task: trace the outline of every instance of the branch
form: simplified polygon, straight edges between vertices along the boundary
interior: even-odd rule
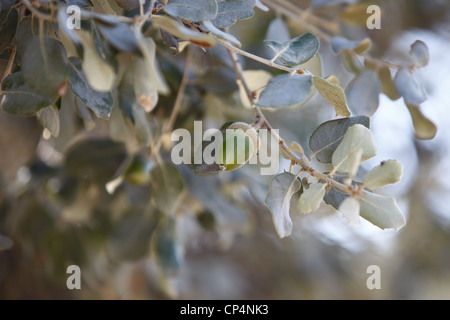
[[[247,96],[253,107],[257,119],[257,123],[267,128],[273,138],[279,143],[280,147],[293,163],[297,164],[302,170],[308,173],[312,176],[327,183],[348,194],[353,194],[354,191],[352,187],[341,183],[329,176],[321,173],[312,168],[308,160],[304,158],[300,158],[291,151],[285,143],[282,137],[273,130],[273,128],[264,115],[259,107],[254,104],[254,99],[253,92],[250,88],[246,80],[241,66],[237,58],[236,53],[229,49],[228,52],[232,61],[237,77],[241,82],[245,90]]]

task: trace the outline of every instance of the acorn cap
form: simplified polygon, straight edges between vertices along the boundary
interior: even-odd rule
[[[258,151],[259,150],[260,140],[256,129],[252,126],[247,123],[243,122],[234,122],[226,129],[240,129],[242,130],[249,135],[253,142],[254,147],[255,146],[253,154],[248,158],[250,158],[254,156]]]

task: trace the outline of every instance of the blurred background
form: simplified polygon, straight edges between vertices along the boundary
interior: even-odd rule
[[[349,226],[336,211],[324,204],[317,212],[307,215],[292,214],[295,229],[289,238],[279,239],[273,226],[270,211],[263,205],[271,177],[259,176],[257,167],[247,166],[233,172],[209,176],[195,176],[188,167],[170,167],[175,170],[168,193],[160,194],[152,181],[141,185],[131,178],[110,194],[105,187],[128,156],[122,140],[123,133],[118,112],[113,113],[110,122],[93,117],[88,127],[72,108],[61,112],[61,132],[58,138],[43,137],[43,128],[36,119],[10,116],[0,110],[0,242],[13,244],[11,248],[0,252],[0,299],[371,299],[450,299],[450,210],[447,202],[450,197],[450,118],[448,113],[450,81],[450,3],[446,0],[370,1],[383,9],[381,30],[373,30],[343,22],[340,26],[343,34],[353,38],[371,37],[374,42],[371,55],[396,63],[404,61],[414,40],[423,40],[429,47],[431,58],[429,66],[417,71],[429,97],[420,109],[438,126],[438,132],[434,140],[416,140],[410,115],[402,100],[392,101],[382,94],[378,109],[370,121],[378,155],[363,165],[369,170],[383,160],[398,159],[403,165],[403,178],[398,184],[381,189],[379,193],[394,196],[407,219],[407,225],[399,231],[381,230],[364,220],[359,227]],[[203,119],[209,127],[219,127],[226,121],[253,121],[253,114],[237,103],[234,74],[208,69],[209,54],[196,49],[196,84],[201,90],[190,89],[175,128],[192,126],[194,120]],[[265,113],[268,119],[287,141],[296,140],[306,147],[310,135],[320,123],[334,118],[334,110],[318,96],[299,108]],[[262,43],[267,35],[268,26],[277,14],[256,10],[255,18],[238,22],[231,30],[249,52],[269,57]],[[343,88],[354,76],[344,68],[339,56],[331,51],[329,43],[321,41],[321,74],[338,76]],[[180,76],[175,58],[160,50],[158,58],[171,86],[176,89]],[[67,267],[74,264],[81,268],[82,290],[67,290]],[[174,97],[162,97],[149,122],[151,126],[172,109]],[[369,290],[366,285],[369,265],[379,265],[381,272],[381,290]],[[161,203],[165,198],[182,203],[176,219],[164,217]],[[332,18],[346,4],[338,3],[330,7],[313,9],[314,14]],[[147,162],[144,153],[134,159],[143,172],[157,171],[153,162]],[[304,33],[301,25],[288,21],[291,37]],[[255,62],[243,59],[244,69],[270,70]],[[310,1],[290,1],[302,8],[308,7]],[[220,48],[212,48],[216,58],[221,56]],[[289,168],[289,163],[282,162],[281,171]]]

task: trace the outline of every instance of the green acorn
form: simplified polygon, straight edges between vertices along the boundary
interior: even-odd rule
[[[142,155],[136,155],[132,160],[125,172],[125,177],[128,182],[132,184],[141,186],[147,184],[150,180],[151,163],[149,162],[148,158]]]
[[[241,167],[245,164],[257,153],[259,145],[259,140],[256,129],[249,124],[242,122],[235,122],[228,126],[223,132],[223,140],[221,144],[218,148],[218,153],[216,156],[217,164],[219,164],[221,170],[230,171],[235,170]]]

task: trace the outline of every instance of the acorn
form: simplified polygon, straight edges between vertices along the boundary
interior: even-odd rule
[[[150,180],[151,163],[146,156],[140,155],[136,155],[132,160],[128,166],[125,173],[125,177],[128,182],[134,185],[141,186],[147,184]]]
[[[250,125],[244,122],[235,122],[228,126],[223,132],[223,139],[221,144],[218,148],[218,153],[216,156],[217,164],[219,164],[221,170],[228,171],[236,170],[245,164],[257,153],[259,146],[259,138],[256,129]]]

